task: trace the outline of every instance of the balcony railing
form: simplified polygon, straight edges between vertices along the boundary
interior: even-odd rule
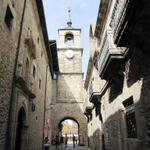
[[[105,34],[105,36],[101,47],[99,56],[98,65],[100,76],[102,79],[106,79],[106,81],[108,77],[109,79],[110,74],[117,70],[122,63],[120,62],[123,62],[124,54],[124,48],[120,48],[116,47],[115,46],[113,43],[113,35],[111,30],[107,30]]]
[[[27,44],[29,49],[29,52],[32,58],[35,59],[36,57],[36,47],[33,39],[31,35],[29,38],[28,36],[25,40],[25,44]]]
[[[17,77],[16,75],[16,81],[15,79],[16,83],[16,86],[23,90],[24,93],[30,97],[28,98],[32,98],[32,99],[36,97],[34,93],[33,94],[33,89],[31,87],[25,80],[22,76],[18,75]]]
[[[120,25],[122,22],[127,8],[129,1],[130,0],[116,0],[113,11],[111,18],[111,20],[110,25],[114,34],[114,37],[118,36],[117,35],[117,33],[119,29]]]

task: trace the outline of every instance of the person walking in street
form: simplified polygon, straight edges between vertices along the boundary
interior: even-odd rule
[[[77,136],[75,139],[76,143],[77,146]]]
[[[75,149],[75,141],[76,139],[73,133],[73,146]]]
[[[63,149],[64,138],[61,134],[60,140],[60,144],[61,150]]]
[[[54,145],[56,144],[55,136],[53,135],[52,137],[51,144]]]
[[[68,137],[66,133],[65,136],[65,148],[67,148]]]
[[[50,145],[48,137],[45,137],[44,144],[44,150],[49,150]]]
[[[59,147],[59,137],[60,136],[56,135],[56,149],[59,149],[58,145]]]

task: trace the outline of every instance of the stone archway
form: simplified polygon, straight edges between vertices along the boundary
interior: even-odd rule
[[[79,126],[79,134],[83,136],[85,140],[85,145],[87,141],[87,121],[85,115],[83,113],[82,108],[82,104],[76,103],[57,103],[53,109],[52,114],[51,123],[52,121],[52,137],[59,133],[60,130],[60,126],[59,126],[62,121],[66,119],[72,119],[77,122],[78,122]]]
[[[80,134],[79,130],[80,132],[80,126],[77,120],[73,118],[69,117],[63,119],[59,122],[58,127],[59,133],[63,135],[64,136],[66,134],[70,137],[74,136],[72,135],[76,136],[77,140]]]
[[[23,146],[27,143],[25,141],[26,133],[26,113],[24,107],[21,107],[18,113],[17,122],[16,135],[15,150],[22,150],[26,147]]]
[[[60,136],[63,136],[65,140],[66,135],[68,139],[68,144],[77,145],[79,137],[80,126],[77,120],[73,118],[68,117],[63,119],[59,122],[58,127],[58,128]]]

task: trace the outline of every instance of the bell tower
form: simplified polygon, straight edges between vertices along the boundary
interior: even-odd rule
[[[82,75],[82,53],[83,49],[81,48],[80,41],[81,29],[75,28],[72,27],[72,23],[71,19],[70,10],[69,11],[69,15],[67,23],[67,27],[65,28],[58,29],[58,35],[59,39],[58,44],[58,53],[59,61],[60,73],[81,73]]]
[[[54,123],[53,127],[56,128],[55,131],[60,129],[57,128],[59,123],[63,120],[69,118],[70,118],[77,121],[75,122],[78,122],[80,128],[79,129],[79,134],[84,135],[82,136],[86,137],[86,128],[87,130],[86,123],[86,119],[83,113],[83,83],[82,62],[82,53],[83,49],[81,48],[80,41],[81,29],[75,28],[72,27],[72,23],[71,19],[70,10],[68,11],[69,15],[67,23],[67,27],[59,29],[58,30],[58,47],[57,51],[58,53],[59,71],[58,78],[56,82],[56,100],[55,105],[53,111],[53,117],[51,118],[54,118],[53,123]]]
[[[83,49],[80,46],[80,41],[81,29],[73,28],[71,19],[70,10],[67,12],[69,13],[68,16],[67,27],[65,28],[58,29],[58,39],[59,37],[58,46],[58,54],[60,73],[58,79],[58,89],[57,102],[82,102],[82,75],[83,77],[82,68],[82,53]]]

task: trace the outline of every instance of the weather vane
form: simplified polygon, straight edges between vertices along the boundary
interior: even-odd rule
[[[69,28],[73,28],[71,27],[72,23],[71,18],[70,12],[71,14],[71,9],[69,7],[68,12],[69,15],[67,23],[68,27]]]

